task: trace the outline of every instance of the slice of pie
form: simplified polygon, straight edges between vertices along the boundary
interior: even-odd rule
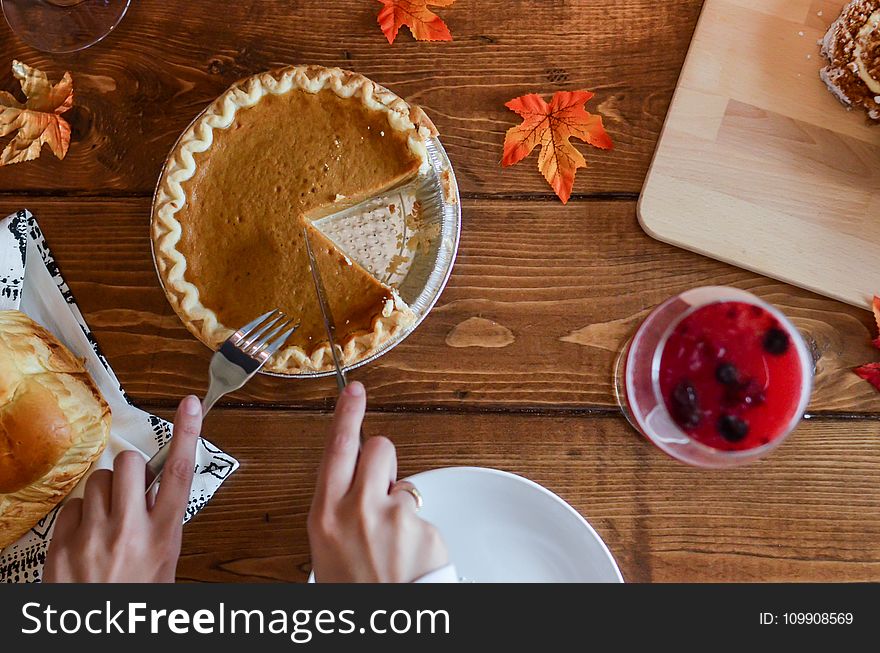
[[[832,24],[822,42],[822,54],[830,63],[820,71],[821,78],[840,101],[849,107],[864,108],[870,121],[880,123],[880,0],[853,0],[844,7],[839,18]]]
[[[239,81],[206,109],[183,134],[172,151],[161,175],[153,205],[152,238],[158,271],[170,303],[191,332],[214,349],[236,329],[269,309],[278,308],[301,324],[265,369],[289,374],[332,369],[332,359],[310,272],[302,228],[307,227],[336,325],[336,334],[343,364],[350,365],[378,351],[416,318],[394,289],[381,283],[312,225],[312,220],[376,195],[429,171],[425,141],[437,132],[423,112],[363,76],[345,70],[297,65]]]

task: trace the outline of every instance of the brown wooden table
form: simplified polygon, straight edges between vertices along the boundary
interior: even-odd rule
[[[183,0],[140,0],[106,41],[77,55],[47,56],[33,51],[0,26],[0,89],[16,88],[8,66],[15,57],[48,71],[53,79],[72,70],[77,96],[70,153],[62,163],[46,153],[37,162],[0,169],[0,213],[33,209],[91,327],[125,387],[138,405],[168,417],[182,394],[205,391],[209,351],[189,335],[165,300],[153,268],[148,235],[150,199],[161,165],[178,134],[201,109],[236,79],[277,65],[306,62],[353,68],[423,106],[439,127],[461,185],[463,221],[461,248],[452,277],[437,306],[411,338],[369,367],[351,374],[370,390],[367,433],[390,435],[398,446],[401,475],[447,465],[488,465],[526,475],[564,497],[590,521],[609,545],[628,581],[880,580],[880,395],[850,372],[852,366],[875,359],[870,313],[653,241],[636,224],[636,203],[700,8],[700,0],[461,1],[439,11],[454,33],[454,43],[417,43],[404,30],[391,47],[375,24],[379,4],[365,0],[194,3]],[[616,407],[611,386],[611,362],[628,333],[651,307],[684,288],[722,283],[747,289],[778,305],[811,335],[819,361],[811,417],[770,459],[734,472],[690,469],[665,457],[630,429]],[[241,468],[186,530],[178,577],[186,581],[304,581],[310,566],[305,524],[321,442],[335,394],[334,380],[305,382],[260,378],[215,409],[204,426],[207,436],[242,460]],[[521,93],[590,88],[616,146],[614,153],[586,152],[592,167],[579,172],[571,202],[561,206],[530,160],[504,171],[499,166],[504,132],[518,121],[503,103]]]

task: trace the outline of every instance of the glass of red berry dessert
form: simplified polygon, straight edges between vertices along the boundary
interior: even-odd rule
[[[802,419],[812,390],[813,360],[800,333],[780,311],[746,291],[725,287],[704,287],[687,291],[658,306],[639,328],[618,359],[616,385],[621,408],[632,425],[666,453],[689,464],[704,467],[727,467],[755,460],[777,447]]]

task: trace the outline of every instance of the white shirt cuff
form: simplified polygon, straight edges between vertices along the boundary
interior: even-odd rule
[[[454,564],[450,563],[427,574],[413,581],[415,583],[458,583],[459,581],[457,573]]]

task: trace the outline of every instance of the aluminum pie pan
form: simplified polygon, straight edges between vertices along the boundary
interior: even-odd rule
[[[413,311],[416,319],[370,356],[344,367],[348,371],[367,365],[390,351],[414,332],[431,311],[442,293],[450,276],[458,251],[461,226],[461,209],[459,189],[451,162],[439,138],[433,137],[425,141],[429,164],[429,172],[422,174],[416,187],[415,198],[421,208],[421,221],[426,228],[440,228],[437,236],[431,240],[427,251],[420,250],[414,254],[406,275],[396,286],[401,297]],[[335,375],[335,369],[323,371],[311,371],[287,374],[260,370],[261,375],[285,378],[321,378]],[[155,271],[161,287],[167,295],[163,279],[158,269],[154,244],[150,237],[151,252]],[[168,162],[166,162],[159,176],[153,199],[153,207],[156,201],[159,186]],[[176,142],[171,152],[177,148]],[[309,274],[307,269],[302,274]]]

